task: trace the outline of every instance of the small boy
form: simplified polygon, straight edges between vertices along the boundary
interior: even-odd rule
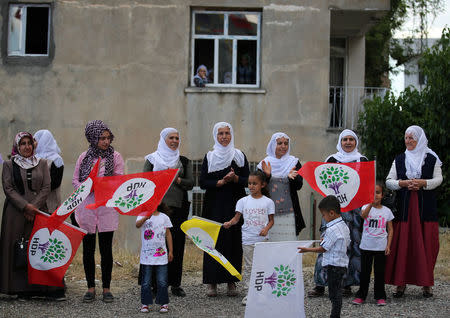
[[[299,253],[310,252],[323,253],[322,266],[327,270],[329,297],[332,303],[332,308],[330,317],[340,317],[342,302],[342,291],[343,277],[346,272],[349,260],[347,254],[347,248],[350,243],[349,229],[341,217],[340,206],[338,199],[334,195],[329,195],[322,200],[319,204],[319,209],[326,223],[326,229],[322,235],[322,240],[319,247],[309,248],[303,247],[299,247]]]

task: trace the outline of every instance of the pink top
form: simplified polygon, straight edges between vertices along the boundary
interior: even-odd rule
[[[102,206],[94,210],[86,209],[85,206],[95,202],[95,198],[94,193],[91,193],[81,204],[75,211],[75,217],[80,227],[86,230],[90,233],[103,232],[115,231],[118,227],[119,221],[119,213],[113,208],[109,208]],[[113,175],[123,175],[124,171],[124,161],[120,153],[114,150],[114,166]],[[81,183],[79,180],[79,173],[80,165],[86,154],[84,151],[79,157],[76,163],[72,183],[75,189],[78,188]],[[98,176],[104,176],[105,170],[105,159],[101,159]],[[92,167],[97,161],[98,160],[93,160]]]

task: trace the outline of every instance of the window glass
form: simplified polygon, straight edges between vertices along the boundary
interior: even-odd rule
[[[14,52],[21,52],[22,34],[22,20],[23,16],[22,7],[15,5],[11,5],[9,12],[9,17],[8,50],[9,55]]]
[[[233,40],[219,40],[219,77],[218,79],[219,83],[232,84],[232,70]]]
[[[254,14],[229,14],[229,20],[228,25],[229,23],[228,35],[245,35],[256,36],[257,32],[258,16]]]
[[[25,54],[48,54],[47,50],[48,48],[48,38],[49,16],[49,7],[27,7],[27,19]]]
[[[214,68],[214,39],[195,39],[195,53],[194,68],[194,72],[193,76],[196,76],[197,68],[201,65],[205,65],[208,70],[207,75],[208,79],[208,83],[212,83],[214,80],[213,70]]]
[[[219,35],[224,33],[224,14],[211,14],[199,13],[195,15],[195,34],[204,35]]]
[[[256,55],[257,51],[256,44],[256,40],[238,40],[237,51],[237,61],[238,59],[237,68],[237,84],[256,84]]]

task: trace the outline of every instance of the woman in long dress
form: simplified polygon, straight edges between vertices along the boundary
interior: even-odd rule
[[[342,218],[346,223],[349,228],[351,242],[348,248],[347,253],[349,260],[347,271],[344,277],[343,290],[343,295],[348,296],[352,295],[351,286],[359,286],[360,282],[359,276],[361,269],[361,253],[359,247],[362,234],[362,219],[360,215],[361,207],[341,214]],[[340,134],[336,148],[339,151],[328,157],[325,162],[334,163],[362,162],[369,160],[359,152],[358,147],[359,141],[357,135],[351,130],[345,129]],[[327,275],[325,270],[322,266],[322,262],[323,254],[319,254],[316,261],[314,273],[315,288],[307,294],[312,297],[322,296],[327,285]],[[326,229],[324,220],[322,219],[321,232]]]
[[[225,122],[219,122],[214,127],[213,131],[214,145],[213,150],[206,154],[203,161],[200,178],[200,187],[206,190],[203,205],[203,217],[215,221],[223,223],[231,219],[235,214],[235,207],[238,200],[246,195],[245,190],[248,181],[249,171],[248,162],[243,152],[234,147],[234,139],[232,126]],[[235,283],[239,280],[230,274],[227,270],[209,255],[204,252],[203,269],[203,283],[208,285],[207,295],[211,297],[217,296],[217,284],[227,283],[228,291],[228,296],[238,296]],[[241,272],[243,255],[241,237],[241,226],[234,226],[228,229],[221,228],[215,247],[234,267],[237,271]]]
[[[46,203],[47,196],[50,192],[50,176],[47,162],[36,157],[34,153],[34,147],[33,136],[26,132],[19,132],[14,139],[13,154],[11,160],[4,161],[2,177],[2,184],[6,197],[3,209],[0,243],[0,293],[15,295],[20,299],[29,299],[33,296],[56,296],[47,294],[47,287],[28,284],[27,268],[15,268],[14,263],[14,243],[22,238],[28,240],[32,231],[35,215],[39,210],[47,212]]]
[[[259,163],[257,167],[264,172],[267,178],[270,197],[275,202],[275,208],[274,225],[270,231],[270,241],[290,241],[297,240],[300,232],[305,227],[305,223],[301,211],[297,191],[300,190],[303,184],[303,179],[297,172],[301,167],[300,160],[296,157],[290,155],[290,137],[281,131],[273,134],[266,150],[267,157]]]
[[[173,252],[174,258],[172,262],[169,262],[168,269],[168,283],[171,287],[172,295],[183,297],[186,296],[185,291],[181,287],[183,259],[185,243],[185,234],[180,228],[181,224],[186,221],[189,213],[189,204],[187,191],[192,190],[194,182],[192,169],[192,165],[189,159],[180,155],[179,151],[180,139],[179,132],[174,128],[169,127],[163,129],[160,134],[160,139],[156,151],[146,156],[145,159],[144,172],[151,171],[157,171],[169,169],[179,169],[179,173],[171,186],[166,193],[162,201],[170,208],[170,212],[169,216],[173,226],[171,230],[173,242]]]
[[[423,287],[423,296],[427,298],[432,296],[432,287],[434,283],[434,269],[439,249],[439,235],[436,194],[435,190],[442,182],[442,163],[437,154],[427,146],[428,141],[422,128],[418,126],[409,126],[405,133],[405,152],[397,156],[394,161],[386,180],[386,184],[389,189],[397,191],[396,201],[397,209],[394,213],[394,235],[391,247],[391,252],[386,261],[385,280],[387,284],[397,285],[397,289],[393,296],[398,299],[403,296],[407,283]]]

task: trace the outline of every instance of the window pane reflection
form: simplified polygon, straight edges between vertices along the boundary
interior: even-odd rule
[[[195,14],[195,34],[212,35],[219,35],[224,33],[224,14]]]
[[[237,51],[237,84],[256,84],[256,55],[257,49],[256,44],[256,40],[238,40]]]
[[[232,60],[233,40],[219,40],[219,80],[218,78],[219,83],[232,84]]]
[[[258,16],[253,14],[229,14],[229,28],[228,35],[244,35],[257,36],[257,30]]]

